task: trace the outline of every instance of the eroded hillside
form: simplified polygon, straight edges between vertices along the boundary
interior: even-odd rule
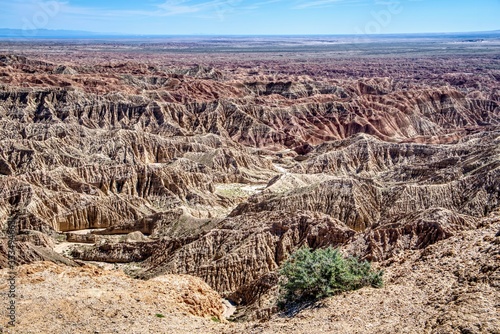
[[[19,229],[16,239],[18,265],[44,260],[75,268],[85,263],[123,270],[134,277],[149,279],[171,274],[198,276],[217,292],[239,306],[235,319],[268,319],[276,310],[277,269],[297,248],[334,246],[388,269],[388,285],[382,290],[368,293],[373,303],[400,292],[399,274],[404,284],[427,274],[437,281],[436,290],[452,284],[435,261],[425,260],[421,271],[411,272],[407,264],[444,245],[457,249],[460,241],[484,237],[490,251],[480,253],[482,261],[497,268],[484,272],[477,288],[489,304],[487,314],[499,308],[493,301],[498,295],[498,238],[494,236],[500,203],[500,59],[490,56],[455,56],[344,59],[325,56],[295,56],[284,61],[272,54],[262,61],[254,56],[217,55],[212,58],[186,54],[182,57],[145,51],[135,60],[132,53],[106,51],[76,51],[38,56],[39,50],[49,50],[42,44],[37,49],[0,54],[0,219],[6,231],[8,223]],[[426,328],[453,331],[438,319],[452,317],[448,308],[432,313],[414,290]],[[499,322],[495,316],[479,327],[479,332],[490,332]],[[0,265],[6,267],[7,237],[3,231]],[[461,319],[466,327],[476,320]],[[452,291],[460,299],[467,295]],[[391,322],[377,328],[387,330]],[[477,307],[466,302],[465,309]],[[459,258],[465,265],[472,260]],[[441,299],[431,306],[446,303]]]

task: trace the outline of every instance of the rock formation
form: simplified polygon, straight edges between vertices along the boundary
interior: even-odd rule
[[[390,276],[386,291],[395,299],[416,275],[439,279],[437,261],[424,259],[427,251],[439,258],[438,244],[457,250],[460,235],[468,242],[494,227],[500,205],[500,126],[499,59],[483,49],[476,54],[440,55],[409,60],[406,56],[357,58],[307,53],[290,56],[285,63],[275,54],[237,56],[220,53],[211,57],[189,52],[180,57],[155,51],[157,46],[145,44],[141,52],[125,42],[125,52],[113,52],[113,44],[95,44],[100,51],[90,52],[85,45],[75,45],[66,53],[51,50],[50,43],[41,41],[30,50],[5,42],[0,57],[0,222],[3,226],[0,242],[0,267],[7,267],[8,226],[14,226],[18,266],[45,260],[50,272],[61,271],[79,277],[87,270],[75,268],[85,263],[110,263],[136,277],[150,281],[130,283],[153,289],[163,275],[191,275],[203,279],[211,288],[240,307],[240,318],[270,318],[274,312],[279,267],[298,247],[339,247],[346,253],[377,262]],[[444,332],[484,323],[484,332],[495,327],[496,321],[476,314],[471,319],[459,319],[447,308],[442,313],[414,311],[428,322],[411,325]],[[442,307],[446,298],[481,298],[498,283],[495,268],[476,275],[483,285],[477,295],[469,284],[462,293],[440,281],[434,288],[454,290],[430,303]],[[200,316],[221,315],[210,291],[207,304],[187,301],[186,312]],[[483,266],[496,255],[494,238],[486,252],[473,247]],[[186,276],[190,293],[201,282]],[[412,274],[404,260],[415,266],[430,266]],[[488,315],[493,307],[489,296],[484,307]],[[456,255],[463,265],[474,259]],[[464,70],[463,64],[476,69],[472,74]],[[480,305],[467,299],[465,308]],[[353,294],[350,306],[362,297]],[[166,51],[178,44],[165,44]],[[378,291],[369,298],[382,298]]]

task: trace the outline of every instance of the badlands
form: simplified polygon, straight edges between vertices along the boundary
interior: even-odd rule
[[[314,47],[302,40],[258,41],[245,49],[238,40],[206,39],[202,41],[74,41],[0,42],[0,266],[2,305],[0,327],[7,333],[500,333],[500,43],[459,42],[454,40],[398,42],[382,41],[350,46],[332,41],[329,47]],[[384,287],[345,292],[288,313],[276,307],[280,266],[300,247],[316,249],[330,246],[369,262],[384,272]],[[15,231],[16,297],[17,325],[8,327],[9,226]]]

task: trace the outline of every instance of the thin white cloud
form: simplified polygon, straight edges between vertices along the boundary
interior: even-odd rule
[[[323,8],[330,7],[338,5],[351,4],[361,4],[366,3],[366,0],[324,0],[308,1],[304,1],[300,0],[298,4],[293,7],[295,9],[300,9],[319,8]]]
[[[252,10],[254,9],[258,9],[261,7],[262,7],[278,2],[282,2],[285,0],[270,0],[266,1],[254,2],[250,4],[243,7],[241,8],[244,9],[248,9]]]
[[[209,0],[205,1],[185,0],[167,0],[155,5],[149,5],[149,10],[145,5],[145,9],[116,9],[73,5],[70,0],[12,0],[8,1],[0,1],[4,11],[8,11],[12,13],[31,13],[40,11],[40,8],[50,6],[57,7],[57,15],[67,16],[90,17],[96,19],[139,17],[163,17],[184,15],[207,18],[213,18],[224,19],[225,16],[232,13],[238,13],[256,10],[272,3],[282,2],[285,0],[263,0],[256,2],[245,0]]]
[[[116,17],[117,18],[138,17],[164,17],[185,15],[208,18],[216,18],[223,19],[225,15],[232,13],[256,10],[264,6],[274,3],[284,1],[282,0],[263,0],[258,2],[254,2],[246,0],[210,0],[206,1],[184,0],[167,0],[161,3],[155,5],[151,5],[147,8],[138,10],[122,9],[115,9],[80,6],[72,5],[69,0],[62,1],[50,0],[29,0],[25,1],[17,0],[12,0],[12,2],[6,5],[11,7],[12,11],[24,12],[28,9],[37,10],[40,6],[40,4],[57,3],[58,11],[59,14],[73,15],[91,17],[95,19]]]
[[[178,15],[191,13],[210,12],[219,11],[225,9],[233,8],[241,2],[241,0],[216,0],[200,2],[196,2],[188,0],[168,0],[163,3],[157,6],[159,10],[152,13],[153,14],[158,14],[162,16]]]

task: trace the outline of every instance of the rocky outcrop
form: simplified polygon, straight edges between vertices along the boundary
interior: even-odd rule
[[[68,232],[70,233],[65,233],[67,242],[78,243],[85,243],[94,244],[100,241],[101,239],[98,235],[89,233],[87,234],[82,234],[72,233]]]
[[[456,234],[460,231],[474,229],[478,224],[479,219],[471,216],[458,214],[452,211],[441,208],[432,208],[421,212],[417,212],[404,216],[395,216],[390,219],[359,234],[346,248],[349,253],[354,254],[370,261],[380,261],[392,257],[405,250],[409,250],[424,249],[431,245],[448,238]]]
[[[324,213],[343,222],[352,229],[360,231],[375,223],[380,217],[380,204],[382,200],[382,194],[380,189],[370,181],[366,182],[350,179],[342,179],[338,178],[303,187],[293,188],[282,193],[265,193],[252,197],[246,202],[239,205],[231,214],[231,216],[238,216],[247,212],[261,212],[277,210],[305,210]]]
[[[13,260],[15,266],[32,263],[38,261],[49,261],[70,266],[77,266],[77,264],[72,260],[56,252],[52,248],[54,247],[55,241],[44,233],[28,230],[24,230],[16,234],[13,240],[13,244],[9,244],[9,238],[2,238],[0,241],[0,264],[1,268],[9,268],[9,259]],[[12,258],[8,257],[11,253]]]
[[[108,227],[114,224],[137,219],[163,211],[174,209],[181,203],[193,206],[219,207],[223,210],[234,205],[231,201],[213,195],[215,182],[253,182],[272,174],[264,170],[260,176],[258,170],[269,164],[260,159],[229,149],[214,149],[195,142],[195,148],[183,143],[187,158],[177,158],[173,155],[169,163],[140,161],[133,159],[127,164],[112,153],[107,153],[108,159],[103,159],[101,153],[94,155],[96,161],[80,152],[73,158],[74,162],[63,162],[57,158],[69,153],[58,152],[59,147],[71,147],[71,143],[64,144],[54,142],[52,148],[45,145],[28,150],[19,163],[11,163],[12,173],[20,175],[0,179],[0,184],[5,190],[1,199],[6,208],[29,207],[30,214],[55,229],[62,231]],[[208,209],[201,210],[193,208],[190,212],[194,215],[209,216]],[[48,163],[42,157],[38,157],[36,152],[53,152]],[[34,172],[24,172],[19,168],[30,165]],[[136,138],[132,137],[123,147],[131,147]],[[16,153],[10,152],[10,159],[16,158]],[[205,142],[210,145],[211,138],[207,137]],[[88,148],[93,146],[89,137]],[[136,153],[143,160],[148,158]],[[84,166],[85,161],[92,163]],[[153,232],[144,230],[145,234]],[[170,146],[165,142],[165,147]]]
[[[500,202],[499,192],[500,188],[499,131],[475,134],[463,138],[456,145],[430,145],[403,143],[398,144],[382,142],[364,134],[345,140],[328,142],[313,148],[304,161],[297,163],[284,174],[273,178],[262,193],[253,196],[232,211],[231,216],[237,216],[247,212],[260,212],[281,209],[318,211],[338,219],[357,231],[363,231],[367,228],[389,224],[410,214],[423,212],[436,208],[443,208],[457,214],[462,214],[477,218],[486,216],[497,208]]]
[[[151,277],[165,272],[191,274],[202,278],[220,293],[240,303],[249,302],[265,292],[264,285],[256,282],[263,282],[264,278],[276,270],[283,261],[298,248],[305,246],[313,248],[342,245],[352,238],[355,232],[339,221],[324,215],[311,212],[298,212],[275,211],[259,214],[251,214],[225,219],[209,232],[194,240],[179,247],[171,247],[172,241],[167,239],[159,241],[150,257],[144,264],[146,269],[140,276]],[[268,289],[275,285],[268,283]]]
[[[156,245],[148,242],[139,242],[135,241],[131,242],[127,242],[119,243],[105,242],[100,242],[94,247],[80,247],[73,250],[71,254],[74,258],[89,261],[116,263],[120,263],[141,262],[150,257],[153,252]]]
[[[299,311],[295,316],[291,317],[280,314],[272,315],[268,321],[251,321],[237,328],[227,328],[223,333],[236,333],[253,331],[261,333],[287,333],[292,332],[304,334],[313,332],[336,333],[369,332],[386,333],[402,332],[411,333],[431,332],[436,333],[495,333],[500,324],[498,309],[500,270],[498,265],[500,246],[500,238],[494,236],[500,222],[497,216],[484,219],[478,228],[459,232],[455,235],[423,249],[405,251],[380,264],[384,270],[384,287],[380,289],[365,288],[332,297]]]

